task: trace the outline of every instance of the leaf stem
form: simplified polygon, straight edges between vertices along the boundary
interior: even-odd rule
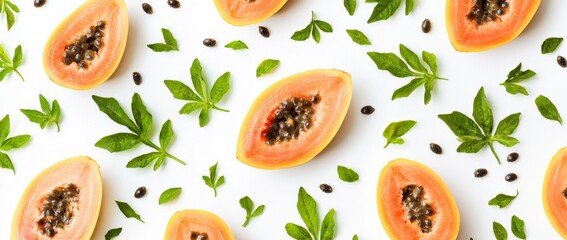
[[[251,218],[250,218],[247,216],[245,221],[242,225],[242,227],[246,227],[249,223]]]
[[[20,72],[16,69],[14,67],[13,71],[16,72],[17,75],[19,75],[19,77],[23,80],[21,81],[25,81],[23,77]]]
[[[499,165],[501,165],[501,161],[498,156],[494,149],[493,144],[494,143],[490,142],[488,144],[491,151],[495,157],[498,162]]]
[[[159,152],[164,154],[168,157],[178,162],[183,165],[186,165],[186,163],[178,158],[172,155],[166,151],[162,149],[150,141],[144,138],[141,138],[142,143],[143,143],[148,146],[154,149]]]
[[[229,112],[229,110],[224,109],[220,108],[215,105],[212,105],[212,108],[216,110],[218,110],[224,112]]]

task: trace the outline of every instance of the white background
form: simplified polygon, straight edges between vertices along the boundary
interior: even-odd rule
[[[415,11],[409,16],[404,16],[403,7],[388,21],[365,24],[374,6],[360,0],[354,17],[348,15],[341,0],[290,0],[278,14],[261,24],[270,28],[271,38],[265,39],[258,34],[258,25],[235,27],[223,22],[212,1],[181,0],[181,9],[170,9],[165,0],[153,1],[154,15],[146,15],[141,8],[142,1],[128,0],[130,24],[127,48],[120,66],[108,82],[93,90],[76,91],[63,88],[51,82],[44,73],[41,60],[43,47],[53,29],[83,1],[48,1],[43,8],[34,8],[31,1],[15,1],[21,11],[12,30],[6,33],[5,18],[0,21],[0,42],[11,52],[19,44],[23,45],[25,60],[20,70],[27,81],[23,82],[14,74],[0,83],[0,115],[11,114],[12,135],[31,134],[33,140],[24,148],[10,152],[17,174],[7,170],[0,170],[0,239],[9,239],[12,216],[23,190],[37,173],[60,160],[79,155],[87,155],[99,161],[104,181],[103,204],[93,239],[102,239],[107,230],[118,227],[124,228],[118,239],[162,239],[167,222],[174,212],[184,209],[204,209],[216,213],[228,223],[237,239],[289,239],[284,228],[288,221],[303,225],[296,208],[297,191],[301,185],[317,200],[321,217],[331,208],[336,208],[336,239],[351,239],[355,233],[362,239],[387,239],[377,214],[375,190],[379,171],[389,160],[400,157],[417,160],[433,168],[446,182],[452,191],[461,213],[460,239],[492,239],[492,221],[499,221],[510,231],[510,217],[515,214],[525,220],[527,237],[534,239],[560,239],[545,217],[541,201],[541,190],[544,173],[553,154],[566,144],[566,128],[540,116],[534,103],[535,96],[543,94],[550,98],[567,118],[567,104],[565,94],[567,70],[559,67],[555,60],[557,54],[567,55],[567,47],[564,43],[555,54],[540,55],[540,45],[548,36],[567,37],[563,24],[567,1],[543,1],[535,17],[521,36],[505,46],[482,53],[458,53],[451,47],[445,30],[444,1],[417,1]],[[326,149],[311,162],[291,169],[271,171],[255,169],[240,163],[235,157],[237,134],[249,106],[261,91],[281,78],[315,68],[336,68],[349,72],[353,78],[353,98],[348,115],[338,134]],[[151,150],[142,144],[131,151],[111,154],[93,146],[101,137],[125,130],[99,111],[90,96],[116,97],[129,112],[130,99],[134,92],[140,93],[154,119],[154,126],[157,130],[164,121],[171,118],[176,137],[169,151],[189,164],[184,167],[170,160],[157,172],[147,169],[128,169],[124,166],[132,158]],[[521,153],[518,162],[498,165],[487,148],[477,154],[458,154],[455,150],[459,143],[453,133],[436,115],[456,110],[471,115],[473,97],[481,86],[485,87],[497,121],[512,113],[522,112],[521,121],[515,135],[522,142],[511,149],[497,144],[496,149],[502,159],[513,150]],[[395,78],[377,68],[367,55],[368,51],[397,52],[400,42],[417,52],[426,50],[437,54],[441,76],[450,80],[439,82],[429,105],[423,106],[423,90],[419,89],[409,98],[390,101],[392,92],[411,80]],[[214,111],[208,126],[199,129],[197,115],[178,115],[184,102],[173,98],[163,83],[163,79],[175,79],[190,83],[189,67],[194,58],[200,58],[209,84],[227,70],[231,72],[232,89],[218,106],[230,109],[229,113]],[[63,110],[60,133],[53,126],[43,130],[29,122],[19,109],[39,109],[38,96],[40,92],[50,100],[58,99]],[[531,96],[510,95],[499,84],[520,61],[538,75],[524,84]],[[331,34],[322,33],[320,45],[310,39],[304,42],[289,40],[294,31],[304,28],[310,20],[312,10],[317,17],[330,23],[335,31]],[[419,121],[416,127],[405,136],[406,144],[381,148],[386,143],[381,133],[389,123],[407,119]],[[247,228],[240,227],[246,216],[237,200],[248,194],[256,203],[267,205],[263,215],[254,219]],[[170,29],[179,42],[180,52],[154,53],[145,45],[162,41],[161,27]],[[216,198],[200,177],[218,160],[220,174],[226,176],[226,184],[220,188]],[[488,206],[487,201],[499,193],[513,194],[518,188],[520,196],[506,209]],[[265,58],[281,59],[281,65],[271,74],[256,79],[255,68]],[[340,181],[335,170],[338,164],[358,170],[360,181],[351,184]],[[147,223],[125,218],[115,205],[114,200],[129,202]],[[181,196],[170,204],[158,205],[159,194],[169,187],[184,187]],[[360,29],[373,41],[373,46],[359,46],[352,42],[345,29]],[[222,47],[231,40],[243,40],[250,50],[234,51]],[[440,143],[445,152],[436,156],[427,148],[430,142]],[[431,19],[433,27],[429,34],[421,33],[420,26],[424,18]],[[133,192],[140,186],[147,186],[148,193],[143,199],[134,199]],[[490,173],[482,179],[473,178],[473,170],[486,167]],[[360,108],[368,103],[377,109],[370,117],[360,113]],[[320,183],[329,183],[336,189],[331,195],[317,189]],[[204,47],[201,42],[206,36],[218,40],[215,48]],[[142,85],[134,85],[131,74],[138,70],[144,78]],[[503,179],[508,172],[516,172],[520,178],[511,184]],[[158,129],[153,138],[157,141]]]

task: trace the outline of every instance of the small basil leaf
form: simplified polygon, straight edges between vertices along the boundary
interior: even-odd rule
[[[355,12],[357,4],[357,1],[355,0],[344,0],[344,6],[347,11],[351,17],[352,16],[353,16]]]
[[[367,52],[368,55],[374,62],[377,65],[378,69],[387,71],[394,76],[401,78],[412,76],[420,76],[417,74],[412,72],[405,63],[399,57],[392,53]]]
[[[135,93],[132,98],[132,100],[131,107],[133,116],[140,132],[141,137],[145,138],[146,137],[151,133],[152,127],[152,115],[149,113],[140,96],[138,93]]]
[[[332,26],[328,23],[324,21],[320,20],[315,20],[314,22],[319,29],[324,32],[328,33],[333,32],[333,30]]]
[[[13,67],[13,68],[17,68],[22,64],[23,58],[22,48],[21,45],[18,45],[15,50],[14,52],[14,56],[12,61]]]
[[[488,202],[488,205],[493,206],[498,206],[499,208],[503,208],[507,206],[519,195],[519,191],[517,190],[515,196],[511,195],[501,194],[499,194],[493,198]]]
[[[401,4],[402,0],[383,0],[376,3],[378,3],[374,9],[370,17],[367,22],[367,23],[371,23],[382,20],[385,20],[392,16],[399,7]]]
[[[254,205],[253,201],[247,195],[239,200],[239,203],[242,208],[246,210],[247,215],[250,215],[252,213]]]
[[[215,104],[219,102],[225,94],[229,91],[230,87],[230,79],[231,75],[230,72],[226,72],[217,79],[214,84],[211,90],[210,95],[213,104]]]
[[[553,102],[546,97],[542,95],[540,95],[535,99],[535,103],[540,113],[543,117],[547,119],[556,121],[562,124],[562,120],[561,116]]]
[[[518,141],[516,138],[508,136],[504,136],[496,135],[492,137],[492,140],[496,141],[503,145],[507,147],[511,147],[519,143],[519,139]]]
[[[313,239],[309,233],[308,230],[301,226],[291,223],[287,223],[285,226],[286,231],[289,236],[296,240],[313,240]]]
[[[7,137],[10,131],[10,120],[9,115],[6,115],[6,116],[1,119],[3,120],[0,120],[0,145],[2,144]]]
[[[354,235],[352,239],[353,240],[359,240],[359,239],[358,235]]]
[[[116,229],[111,229],[106,233],[104,237],[105,237],[105,240],[110,240],[120,235],[120,234],[122,230],[122,228],[114,228]]]
[[[437,68],[438,68],[436,60],[436,56],[432,53],[426,52],[427,51],[422,51],[422,58],[428,65],[433,74],[437,75]]]
[[[166,155],[162,153],[157,159],[153,167],[153,170],[156,171],[162,166],[165,161],[166,157]]]
[[[497,222],[493,222],[493,232],[495,236],[496,240],[507,240],[507,232],[503,225]]]
[[[207,99],[207,86],[203,76],[201,63],[200,63],[199,59],[195,58],[190,69],[191,78],[193,86],[201,98],[205,100]]]
[[[275,59],[266,59],[260,63],[256,70],[256,77],[259,77],[265,74],[272,72],[280,63],[280,61]]]
[[[126,167],[129,168],[144,168],[148,166],[154,161],[161,155],[159,152],[150,152],[152,153],[143,154],[133,159],[128,162]]]
[[[487,143],[486,141],[482,140],[470,140],[462,143],[461,143],[457,149],[457,152],[464,153],[476,153],[483,149]]]
[[[161,29],[164,40],[167,45],[170,45],[173,49],[178,50],[178,45],[177,41],[173,36],[173,35],[170,30],[163,28]]]
[[[384,131],[382,135],[386,138],[387,142],[384,148],[391,144],[400,144],[404,142],[401,138],[404,135],[410,130],[414,127],[417,122],[412,120],[403,120],[405,121],[394,122],[390,123]]]
[[[355,29],[347,29],[346,31],[352,40],[354,42],[360,45],[371,45],[371,43],[370,41],[363,32],[360,31]]]
[[[521,113],[514,113],[501,120],[498,125],[495,132],[495,135],[507,136],[512,134],[515,130],[519,124],[519,119],[521,115]]]
[[[174,133],[172,127],[171,120],[167,120],[162,126],[160,133],[159,138],[160,145],[163,150],[166,150],[169,146],[174,135]]]
[[[334,221],[335,210],[331,209],[326,215],[323,220],[321,228],[321,235],[320,240],[331,240],[334,238],[335,230],[334,232],[335,226],[335,219]]]
[[[15,175],[15,170],[12,162],[9,156],[6,154],[2,152],[0,152],[0,168],[12,170]]]
[[[555,37],[550,37],[552,38],[548,38],[542,43],[541,48],[541,53],[544,54],[551,53],[555,51],[562,42],[563,40],[563,38]]]
[[[125,126],[130,130],[135,133],[139,133],[139,130],[136,125],[128,116],[124,111],[116,99],[112,98],[106,98],[93,95],[92,97],[99,109],[115,122],[121,125]]]
[[[207,107],[207,104],[203,102],[190,102],[186,104],[185,104],[179,112],[181,114],[189,114],[196,110],[206,107]]]
[[[11,29],[15,22],[15,17],[13,13],[10,9],[4,8],[6,14],[7,20],[7,26],[8,32]]]
[[[526,235],[524,229],[524,221],[516,216],[517,215],[513,215],[511,219],[511,230],[512,232],[517,238],[526,240]]]
[[[437,80],[433,78],[426,78],[426,81],[424,85],[425,90],[424,93],[424,104],[427,105],[430,101],[432,96],[432,92],[434,87]]]
[[[229,48],[235,50],[249,49],[248,48],[248,47],[245,43],[240,40],[236,40],[229,43],[224,46],[225,48]]]
[[[202,108],[199,117],[199,126],[202,127],[206,126],[208,123],[210,119],[209,118],[210,108],[208,107],[204,107],[206,108]]]
[[[47,121],[45,120],[49,120],[49,117],[45,114],[39,111],[30,109],[21,109],[20,111],[27,117],[29,121],[36,123],[41,123]]]
[[[408,64],[411,68],[419,72],[423,73],[427,73],[427,69],[423,66],[418,56],[411,50],[404,45],[400,43],[399,48],[400,54],[402,57]]]
[[[409,83],[394,91],[391,100],[395,100],[395,99],[407,97],[420,86],[424,84],[426,79],[422,78],[415,78]]]
[[[318,226],[319,222],[319,218],[317,208],[317,204],[313,198],[307,193],[303,187],[301,187],[298,193],[297,209],[302,219],[306,225],[308,230],[313,236],[317,236],[319,231]]]
[[[134,218],[138,220],[143,223],[145,223],[141,218],[129,204],[125,202],[115,201],[117,204],[121,212],[128,218]]]
[[[50,115],[51,113],[51,109],[50,105],[48,101],[44,96],[40,94],[39,96],[40,106],[42,110],[46,115]]]
[[[128,150],[132,148],[141,142],[141,139],[137,135],[129,133],[119,133],[107,136],[106,136],[101,139],[95,143],[96,147],[102,148],[110,152],[119,152]]]
[[[530,95],[529,94],[528,91],[524,87],[517,84],[509,83],[504,83],[500,84],[503,85],[508,93],[513,94],[522,94],[526,96]]]
[[[301,30],[297,31],[292,35],[291,39],[297,41],[304,41],[310,37],[313,26],[311,23],[307,26],[307,27]]]
[[[472,114],[474,119],[483,131],[485,135],[489,136],[492,132],[493,128],[493,116],[491,107],[485,94],[484,87],[481,87],[478,92],[474,99],[473,110]]]
[[[30,135],[20,135],[9,138],[7,138],[0,146],[0,150],[4,151],[8,151],[14,149],[20,148],[29,142],[29,141],[31,137]]]
[[[175,48],[169,45],[162,43],[156,43],[152,44],[148,44],[147,47],[148,47],[155,52],[167,52],[176,50]]]
[[[438,115],[439,118],[446,123],[446,124],[457,137],[464,136],[477,136],[481,137],[483,136],[481,131],[475,122],[464,114],[460,112],[455,111],[449,114],[442,114]]]
[[[193,90],[183,83],[179,81],[175,80],[165,80],[164,82],[167,87],[173,95],[174,98],[182,100],[195,101],[202,101],[202,100]]]
[[[352,169],[342,166],[338,166],[337,169],[338,174],[340,179],[346,182],[354,182],[359,180],[359,176],[357,172]]]
[[[406,4],[405,13],[406,16],[410,14],[413,11],[414,7],[414,0],[406,0]]]
[[[313,24],[315,26],[312,29],[312,36],[314,40],[316,43],[320,43],[320,40],[321,36],[318,28]]]
[[[182,190],[183,189],[179,187],[177,188],[172,188],[168,189],[161,194],[159,198],[159,203],[160,205],[166,203],[167,203],[175,199],[181,194]]]

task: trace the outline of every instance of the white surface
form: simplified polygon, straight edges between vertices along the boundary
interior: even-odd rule
[[[31,1],[16,1],[21,11],[12,30],[6,33],[4,17],[0,22],[0,42],[11,51],[19,44],[23,45],[25,60],[20,70],[26,79],[23,83],[13,74],[0,84],[0,115],[11,114],[12,134],[32,134],[32,141],[22,149],[9,152],[18,173],[0,169],[0,239],[8,239],[13,212],[25,187],[37,173],[60,160],[79,155],[89,155],[100,163],[104,181],[103,206],[93,239],[102,239],[107,230],[121,226],[123,230],[118,239],[162,239],[168,219],[175,211],[194,208],[212,211],[224,219],[238,239],[289,239],[283,226],[289,222],[303,224],[296,210],[297,191],[301,185],[318,201],[320,216],[333,207],[337,212],[336,239],[351,239],[355,233],[362,239],[387,239],[378,216],[375,201],[376,182],[381,168],[391,159],[402,157],[418,160],[436,170],[453,192],[461,213],[460,239],[492,239],[492,221],[499,221],[510,231],[510,217],[515,214],[525,220],[527,237],[534,239],[560,239],[545,216],[541,202],[542,180],[549,161],[555,152],[565,145],[566,128],[540,116],[533,101],[540,93],[548,96],[567,117],[565,92],[567,71],[558,67],[555,58],[557,54],[567,55],[565,42],[555,54],[540,55],[540,45],[545,38],[553,36],[567,37],[562,26],[567,1],[543,1],[537,14],[523,34],[509,45],[482,53],[459,53],[452,48],[446,35],[444,19],[444,1],[417,1],[415,11],[409,16],[403,15],[403,7],[388,21],[365,24],[374,6],[361,0],[353,18],[347,14],[341,0],[290,0],[281,12],[262,24],[270,29],[272,37],[265,39],[258,34],[256,25],[236,28],[222,20],[211,1],[181,1],[181,9],[171,9],[164,0],[151,2],[155,14],[147,15],[141,9],[141,1],[128,0],[130,24],[127,48],[119,68],[109,81],[94,90],[76,91],[65,89],[51,82],[44,73],[41,61],[43,47],[52,30],[83,1],[49,1],[43,8],[34,8]],[[327,148],[311,162],[296,168],[274,171],[257,170],[240,163],[235,157],[236,139],[242,120],[255,97],[270,84],[289,75],[314,68],[337,68],[349,72],[353,78],[353,98],[348,115],[339,133]],[[125,130],[99,111],[90,96],[115,96],[129,113],[131,95],[139,92],[153,116],[155,129],[171,118],[176,137],[169,151],[189,164],[184,167],[170,160],[157,172],[147,169],[126,169],[127,161],[150,149],[142,144],[131,151],[113,154],[93,146],[101,137]],[[522,142],[511,149],[497,144],[496,149],[502,159],[513,150],[521,153],[518,162],[498,165],[487,148],[477,154],[460,154],[455,151],[458,144],[455,136],[436,115],[456,110],[471,114],[473,97],[481,86],[485,87],[497,121],[514,112],[522,112],[521,121],[515,135]],[[422,105],[423,90],[418,90],[409,98],[390,101],[392,92],[410,80],[394,78],[385,71],[379,71],[367,55],[368,51],[397,52],[399,42],[418,52],[426,50],[437,54],[441,76],[450,80],[439,82],[429,105]],[[199,129],[197,117],[177,114],[184,102],[174,99],[163,84],[163,79],[177,79],[190,83],[189,66],[195,57],[200,58],[209,84],[227,70],[232,73],[232,91],[220,102],[221,107],[230,109],[230,113],[213,112],[208,126]],[[38,97],[39,92],[50,100],[59,99],[63,113],[60,134],[53,127],[43,130],[26,119],[19,108],[39,108]],[[538,76],[524,83],[531,96],[510,95],[499,84],[520,61]],[[321,43],[291,41],[290,36],[308,23],[312,9],[318,18],[329,22],[335,30],[332,34],[322,33]],[[406,144],[382,148],[385,142],[381,132],[391,121],[414,119],[419,124],[404,137]],[[179,42],[180,52],[154,53],[145,44],[162,41],[160,27],[169,28]],[[240,227],[246,216],[237,200],[248,194],[257,204],[266,204],[265,214],[252,220],[247,228]],[[217,198],[200,177],[208,174],[208,167],[218,161],[220,174],[226,176],[226,184],[220,188]],[[518,188],[520,196],[506,209],[488,206],[487,201],[499,193],[513,194]],[[255,68],[265,58],[281,59],[281,65],[271,74],[256,79]],[[336,170],[338,164],[356,169],[362,178],[358,182],[351,184],[339,181]],[[166,188],[181,186],[184,191],[176,201],[161,206],[157,204],[159,195]],[[146,224],[123,217],[114,200],[126,201],[145,219]],[[373,46],[358,46],[351,41],[344,29],[360,29],[373,41]],[[222,47],[231,40],[243,40],[250,50],[235,51]],[[431,19],[433,27],[429,34],[423,34],[419,27],[424,18]],[[138,186],[147,186],[148,194],[143,199],[134,199],[133,194]],[[360,108],[369,103],[378,109],[370,117],[360,114]],[[431,153],[427,145],[437,141],[445,151],[439,156]],[[481,179],[473,178],[473,171],[480,167],[488,168],[489,175]],[[141,86],[134,85],[130,74],[138,70],[144,78]],[[201,43],[205,37],[216,38],[217,47],[205,48]],[[332,194],[321,193],[319,183],[330,183],[335,189]],[[512,183],[504,182],[504,176],[510,172],[518,173],[519,179]]]

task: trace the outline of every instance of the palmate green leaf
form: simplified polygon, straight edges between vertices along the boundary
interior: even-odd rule
[[[181,193],[182,192],[182,188],[181,187],[177,187],[175,188],[171,188],[166,190],[160,195],[159,200],[159,205],[161,205],[172,201],[178,197]]]
[[[475,121],[483,131],[486,136],[490,136],[492,132],[493,128],[493,116],[491,107],[485,94],[484,87],[481,87],[478,92],[474,99],[473,108],[473,112],[472,114]]]
[[[99,109],[115,122],[121,125],[125,126],[131,131],[135,133],[141,133],[136,125],[128,116],[124,111],[116,99],[112,98],[106,98],[93,95],[92,97]]]
[[[140,137],[134,134],[128,133],[119,133],[107,136],[106,136],[101,139],[97,142],[95,144],[96,147],[102,148],[112,153],[115,152],[119,152],[128,150],[139,144],[141,141]]]
[[[399,7],[401,4],[402,0],[383,0],[376,3],[378,3],[375,7],[370,17],[367,22],[367,23],[371,23],[382,20],[386,20],[392,16]]]
[[[540,95],[535,99],[535,103],[540,113],[544,118],[555,121],[559,122],[562,126],[562,118],[555,105],[550,99],[542,95]]]
[[[524,228],[524,221],[515,215],[513,215],[511,219],[511,230],[512,232],[517,238],[526,240],[526,236]]]
[[[12,170],[15,175],[15,170],[12,162],[9,156],[6,154],[2,152],[0,152],[0,168]]]
[[[493,224],[493,232],[495,236],[496,240],[507,240],[508,238],[506,229],[503,226],[503,225],[499,223],[494,221]]]
[[[368,55],[374,62],[377,65],[378,69],[387,71],[394,76],[401,78],[413,76],[420,76],[411,71],[408,67],[404,61],[394,54],[391,53],[367,52]]]
[[[411,50],[404,45],[400,43],[399,48],[400,54],[402,57],[408,64],[411,68],[419,72],[427,74],[427,69],[423,65],[420,60],[418,56]]]
[[[215,104],[219,102],[229,90],[230,88],[230,79],[231,75],[230,72],[226,72],[218,78],[215,82],[211,90],[210,95],[212,103]]]
[[[174,98],[182,100],[195,101],[203,101],[192,89],[183,83],[179,81],[175,80],[165,80],[164,82],[166,86],[170,91],[173,95]]]
[[[259,77],[265,74],[273,72],[275,68],[279,66],[280,62],[280,60],[274,59],[264,59],[259,65],[256,70],[256,77]]]
[[[384,131],[383,134],[387,141],[386,145],[383,147],[385,148],[391,144],[404,144],[404,140],[400,138],[411,130],[414,127],[417,122],[412,120],[403,120],[405,121],[394,122],[390,123]]]
[[[159,137],[160,147],[164,150],[166,150],[169,146],[174,135],[174,133],[172,127],[171,120],[168,119],[162,126]]]
[[[285,226],[286,231],[289,236],[296,240],[313,240],[308,230],[301,226],[291,223],[287,223]]]
[[[144,168],[148,166],[153,162],[159,157],[161,156],[161,153],[157,152],[150,152],[152,153],[143,154],[135,158],[128,162],[126,167],[129,168]]]
[[[152,128],[152,115],[148,111],[141,98],[139,94],[135,93],[132,98],[131,109],[137,126],[140,131],[140,135],[143,139],[150,135]]]
[[[334,237],[335,222],[334,218],[335,214],[335,210],[331,209],[326,215],[323,220],[321,228],[321,235],[320,240],[332,240]]]
[[[207,93],[207,85],[204,79],[202,71],[202,67],[200,62],[198,58],[194,59],[194,60],[190,69],[191,78],[193,86],[195,90],[200,97],[205,100],[205,99],[208,100]]]
[[[319,230],[319,218],[317,208],[317,204],[313,198],[307,193],[303,187],[301,187],[298,193],[297,209],[301,217],[310,233],[314,236],[318,236]]]
[[[370,41],[363,32],[360,31],[355,29],[347,29],[346,31],[352,40],[354,42],[360,45],[371,45],[371,43]]]
[[[498,194],[498,195],[491,199],[488,203],[489,206],[498,206],[499,208],[503,208],[507,206],[519,195],[519,191],[517,190],[515,195]]]
[[[120,211],[128,218],[134,218],[138,220],[143,223],[144,223],[139,214],[137,214],[135,210],[127,203],[126,202],[114,201],[116,202],[118,206]]]
[[[344,4],[343,2],[345,8],[351,17],[352,16],[353,16],[355,12],[357,4],[357,0],[344,0]]]
[[[115,229],[110,229],[105,235],[105,240],[109,240],[113,239],[118,236],[119,236],[122,230],[122,228],[113,228]]]

